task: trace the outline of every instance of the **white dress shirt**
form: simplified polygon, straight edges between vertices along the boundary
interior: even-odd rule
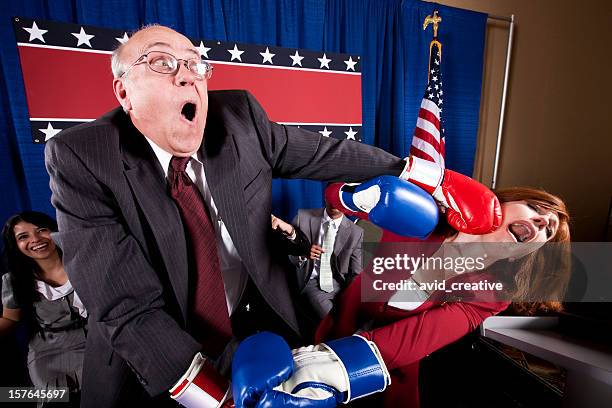
[[[242,290],[245,286],[248,274],[243,270],[244,266],[236,248],[215,204],[209,187],[207,183],[204,168],[202,161],[198,158],[196,152],[188,163],[186,168],[186,172],[197,187],[201,193],[210,215],[215,231],[219,260],[224,283],[228,311],[230,315],[239,303]],[[158,146],[149,138],[145,137],[151,146],[164,171],[166,179],[168,179],[172,155]]]

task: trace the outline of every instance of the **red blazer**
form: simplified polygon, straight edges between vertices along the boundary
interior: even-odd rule
[[[317,342],[329,339],[349,336],[360,330],[366,322],[373,328],[359,333],[376,344],[391,375],[391,384],[384,393],[358,400],[354,405],[394,407],[419,407],[418,384],[419,361],[431,353],[459,339],[476,328],[486,318],[502,311],[508,306],[510,302],[490,301],[473,301],[451,302],[444,300],[443,294],[433,294],[431,298],[416,309],[408,311],[389,306],[386,302],[362,302],[361,282],[369,280],[367,267],[338,298],[333,311],[322,321],[317,330],[316,337]],[[474,272],[466,275],[462,280],[475,278],[484,279],[488,276],[485,272]],[[434,237],[427,240],[431,242],[437,240],[441,243],[440,237]],[[482,300],[482,296],[477,297]]]

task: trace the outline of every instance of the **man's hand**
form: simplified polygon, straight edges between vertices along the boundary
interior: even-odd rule
[[[310,253],[310,259],[313,260],[320,259],[322,253],[323,254],[325,252],[322,247],[316,244],[314,244],[311,246]]]
[[[248,408],[256,406],[264,392],[277,386],[289,377],[293,370],[293,361],[291,351],[289,347],[282,337],[268,332],[261,332],[249,337],[240,343],[234,354],[232,364],[232,387],[236,408]]]
[[[237,352],[250,356],[256,353],[257,361],[249,365],[247,377],[252,377],[252,384],[242,382],[241,389],[250,391],[248,404],[239,405],[237,396],[237,407],[249,407],[253,406],[270,408],[277,407],[332,407],[378,392],[382,392],[390,383],[390,375],[375,344],[359,336],[352,336],[315,345],[294,349],[288,361],[286,354],[288,346],[279,344],[270,344],[265,337],[272,334],[263,332],[252,336],[239,346]],[[239,392],[236,388],[237,376],[241,376],[242,366],[234,361],[233,369],[234,395]],[[269,367],[277,367],[280,360],[287,369],[277,373]],[[275,356],[263,359],[258,356],[270,354]]]
[[[410,156],[400,178],[415,184],[427,191],[443,207],[448,224],[457,231],[476,235],[489,233],[497,229],[501,225],[502,219],[501,205],[493,192],[477,181],[467,176],[441,167],[436,163]]]
[[[325,190],[326,201],[334,207],[346,214],[366,218],[371,222],[380,227],[396,234],[411,237],[425,238],[433,231],[438,222],[438,208],[433,198],[425,191],[412,183],[393,176],[379,176],[359,184],[332,183]]]

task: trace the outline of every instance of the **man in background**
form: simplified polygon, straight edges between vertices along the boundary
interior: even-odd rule
[[[298,283],[303,294],[318,320],[322,319],[331,310],[335,296],[352,281],[354,277],[362,271],[362,251],[363,229],[352,222],[339,210],[333,207],[326,201],[324,208],[316,209],[300,209],[292,223],[303,231],[312,243],[309,258],[297,258],[297,267]]]

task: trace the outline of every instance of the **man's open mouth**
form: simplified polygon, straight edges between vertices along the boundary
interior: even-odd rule
[[[181,112],[181,115],[186,119],[191,122],[195,118],[196,110],[196,106],[194,103],[188,102],[183,105]]]

